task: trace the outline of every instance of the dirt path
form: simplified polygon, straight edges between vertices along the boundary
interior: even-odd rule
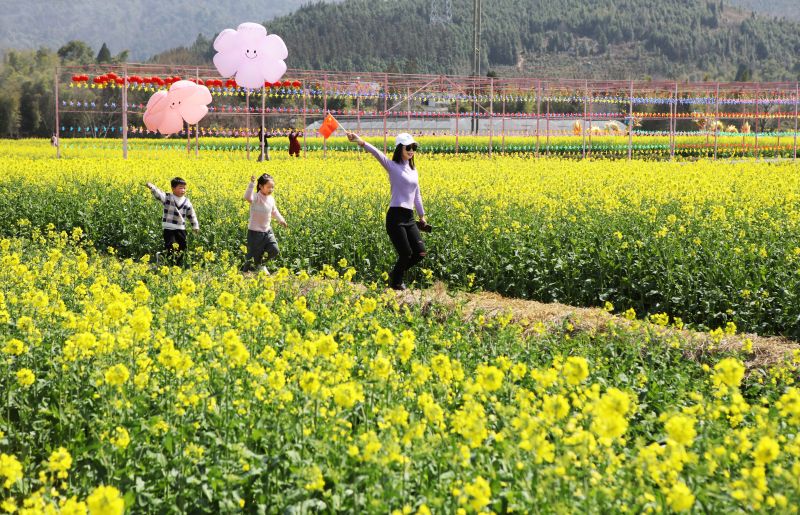
[[[602,334],[610,330],[609,323],[635,330],[680,335],[682,339],[691,342],[689,354],[695,357],[708,352],[737,350],[741,348],[746,339],[752,340],[752,352],[745,364],[749,370],[770,367],[791,358],[795,351],[800,351],[799,343],[783,337],[764,337],[753,334],[727,335],[716,345],[709,333],[660,327],[640,320],[631,321],[598,308],[582,308],[556,303],[548,303],[504,297],[494,293],[449,293],[443,284],[437,283],[434,287],[423,290],[408,290],[397,294],[402,304],[418,305],[424,308],[433,303],[455,308],[460,305],[465,317],[470,318],[480,313],[490,318],[511,313],[513,321],[529,321],[528,331],[532,331],[535,323],[542,322],[547,327],[560,327],[567,318],[574,325],[576,330]]]

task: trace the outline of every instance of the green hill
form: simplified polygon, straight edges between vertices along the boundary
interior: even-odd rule
[[[800,74],[800,22],[760,16],[727,6],[720,0],[677,0],[659,3],[648,0],[496,0],[484,3],[481,55],[481,73],[494,72],[500,75],[620,79],[649,77],[694,80],[796,80]],[[431,2],[427,0],[401,0],[395,1],[347,0],[337,5],[313,3],[267,23],[269,31],[283,36],[289,49],[289,67],[309,69],[383,71],[428,73],[469,74],[471,69],[472,0],[453,0],[451,23],[431,25]],[[174,50],[154,57],[160,62],[208,63],[213,53],[208,42],[198,48]]]
[[[163,1],[155,0],[114,1],[102,0],[82,0],[78,2],[62,0],[23,2],[16,0],[2,0],[0,12],[0,49],[37,49],[41,47],[58,48],[70,40],[82,40],[98,50],[104,41],[115,54],[128,49],[133,60],[144,60],[156,53],[192,41],[200,33],[211,35],[245,21],[263,21],[292,12],[309,0],[282,0],[278,2],[267,2],[260,0],[246,0],[209,2],[182,0]]]

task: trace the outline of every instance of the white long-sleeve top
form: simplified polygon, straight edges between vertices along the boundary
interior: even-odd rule
[[[246,190],[243,197],[250,205],[248,229],[259,232],[266,232],[271,229],[271,220],[273,216],[282,223],[286,223],[284,219],[276,206],[274,197],[271,195],[265,195],[257,191],[254,194],[254,188],[255,182],[251,181]]]

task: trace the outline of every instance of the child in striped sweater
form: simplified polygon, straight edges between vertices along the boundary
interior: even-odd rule
[[[186,187],[186,181],[179,177],[175,177],[171,181],[172,193],[165,193],[151,183],[146,183],[154,198],[162,203],[163,209],[162,220],[165,254],[168,263],[180,266],[184,265],[184,255],[187,247],[186,228],[187,220],[195,232],[199,232],[199,224],[192,203],[185,197]]]

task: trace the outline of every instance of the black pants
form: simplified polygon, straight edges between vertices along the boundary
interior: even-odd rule
[[[164,229],[163,232],[165,251],[165,258],[168,265],[172,265],[183,266],[184,262],[184,256],[187,246],[187,237],[186,230],[178,229]],[[175,247],[177,244],[177,250]]]
[[[399,207],[390,207],[387,212],[386,219],[386,231],[397,253],[398,258],[390,274],[390,287],[400,286],[403,282],[403,277],[406,271],[421,261],[426,254],[425,246],[413,216],[413,210]]]
[[[265,232],[254,231],[248,229],[247,238],[247,252],[244,263],[241,268],[242,272],[256,270],[262,265],[264,253],[267,253],[267,259],[273,259],[278,256],[279,252],[277,241],[271,228]]]

